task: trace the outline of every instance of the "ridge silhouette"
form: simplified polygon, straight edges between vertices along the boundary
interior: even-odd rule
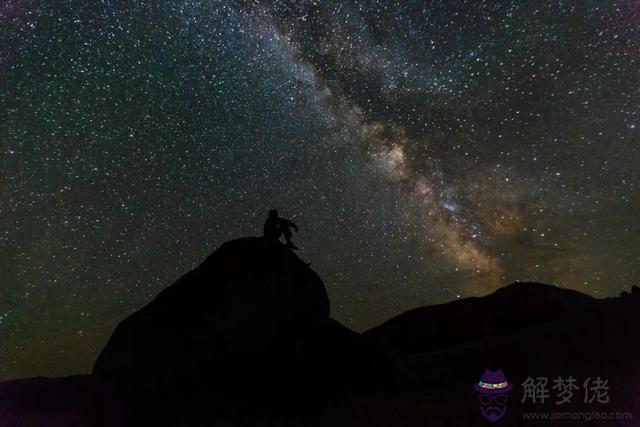
[[[74,427],[154,426],[389,426],[444,425],[468,427],[486,425],[477,412],[477,401],[470,386],[487,367],[502,369],[517,389],[527,376],[600,377],[608,379],[612,396],[606,412],[640,409],[640,344],[636,338],[640,325],[640,289],[634,286],[618,298],[597,299],[575,291],[537,283],[515,283],[487,295],[407,311],[359,335],[330,318],[330,302],[321,278],[286,245],[263,236],[236,239],[223,244],[193,270],[159,293],[150,303],[121,321],[97,359],[91,375],[52,379],[38,378],[0,383],[0,426],[35,425]],[[539,422],[517,418],[524,410],[516,395],[503,421],[504,425],[535,426]],[[562,410],[586,410],[579,406],[562,406]],[[592,426],[608,425],[593,419]]]

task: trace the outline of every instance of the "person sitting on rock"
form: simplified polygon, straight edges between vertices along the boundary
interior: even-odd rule
[[[278,242],[281,235],[284,235],[286,242],[286,246],[294,250],[298,249],[291,241],[292,234],[289,228],[293,228],[298,233],[298,227],[292,222],[278,216],[277,210],[273,209],[269,211],[269,215],[264,225],[264,237],[268,242],[273,243]]]

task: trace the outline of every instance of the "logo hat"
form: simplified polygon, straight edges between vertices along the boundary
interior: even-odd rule
[[[507,393],[513,389],[513,385],[507,381],[505,376],[501,369],[493,371],[486,369],[482,375],[480,381],[472,386],[478,393],[501,394]]]

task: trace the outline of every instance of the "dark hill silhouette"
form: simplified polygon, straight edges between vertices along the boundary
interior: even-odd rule
[[[640,344],[637,334],[640,329],[640,291],[635,286],[631,294],[625,293],[619,298],[595,299],[575,291],[534,283],[515,283],[484,297],[467,299],[437,306],[425,307],[410,311],[364,333],[367,340],[394,353],[399,389],[430,396],[430,404],[443,409],[437,413],[442,424],[466,426],[485,425],[477,413],[475,395],[469,393],[469,378],[478,377],[487,367],[500,368],[507,373],[509,381],[519,387],[516,395],[510,402],[509,414],[501,422],[503,426],[539,425],[540,421],[525,421],[519,415],[529,411],[599,411],[632,413],[634,421],[591,421],[588,425],[637,425],[640,407]],[[520,400],[523,395],[521,384],[529,377],[547,377],[550,391],[555,377],[573,377],[578,380],[579,389],[571,405],[524,406]],[[610,401],[607,405],[584,404],[583,380],[600,377],[608,381]],[[468,398],[466,406],[461,395]]]
[[[94,377],[107,404],[102,410],[101,419],[110,418],[109,424],[125,425],[125,420],[133,425],[150,422],[149,413],[155,425],[178,425],[186,421],[209,422],[258,412],[262,418],[265,410],[276,418],[293,410],[318,410],[343,393],[380,386],[385,360],[358,335],[331,319],[328,297],[320,277],[283,244],[262,238],[244,238],[225,243],[198,267],[161,292],[151,303],[121,322],[95,363]]]
[[[95,364],[93,375],[53,379],[39,378],[0,383],[0,427],[22,425],[79,427],[124,426],[408,426],[487,426],[479,413],[477,396],[471,386],[486,368],[502,368],[514,388],[508,412],[499,423],[504,426],[541,425],[539,421],[526,421],[519,415],[528,409],[521,405],[519,387],[527,376],[603,377],[609,381],[611,402],[605,406],[533,407],[533,410],[628,411],[640,418],[640,341],[640,291],[636,288],[618,298],[596,299],[572,290],[536,283],[516,283],[488,295],[408,311],[360,335],[331,320],[328,297],[319,276],[283,244],[260,238],[244,238],[225,243],[198,267],[161,292],[152,302],[120,323]],[[593,420],[589,425],[635,425]]]
[[[90,416],[91,412],[93,391],[93,383],[90,375],[80,375],[60,378],[52,378],[39,377],[9,381],[0,384],[0,427],[40,426],[53,427],[80,427],[93,426]]]
[[[597,305],[598,300],[576,291],[539,283],[519,282],[502,288],[491,294],[480,298],[471,297],[443,304],[417,308],[406,312],[368,331],[363,335],[396,356],[438,350],[467,341],[485,338],[494,335],[517,331],[542,324],[576,317]]]

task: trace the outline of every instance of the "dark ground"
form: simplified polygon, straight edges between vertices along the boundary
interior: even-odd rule
[[[532,283],[515,283],[483,298],[472,298],[411,310],[359,335],[330,318],[329,301],[320,277],[282,244],[271,244],[257,237],[227,242],[195,269],[161,292],[152,302],[120,323],[96,362],[92,375],[50,379],[36,378],[0,383],[0,427],[37,426],[289,426],[472,426],[491,425],[480,415],[478,395],[472,388],[486,368],[501,368],[514,387],[509,397],[507,414],[494,425],[512,426],[547,425],[634,426],[640,418],[640,344],[637,337],[640,324],[640,290],[617,298],[599,299],[554,286]],[[522,402],[526,377],[548,377],[549,398],[544,403]],[[554,377],[576,377],[578,387],[570,404],[556,405],[558,390],[552,389]],[[608,403],[584,402],[584,380],[606,379]],[[562,420],[525,420],[533,412],[543,412]],[[584,421],[585,417],[604,416],[626,419]]]

